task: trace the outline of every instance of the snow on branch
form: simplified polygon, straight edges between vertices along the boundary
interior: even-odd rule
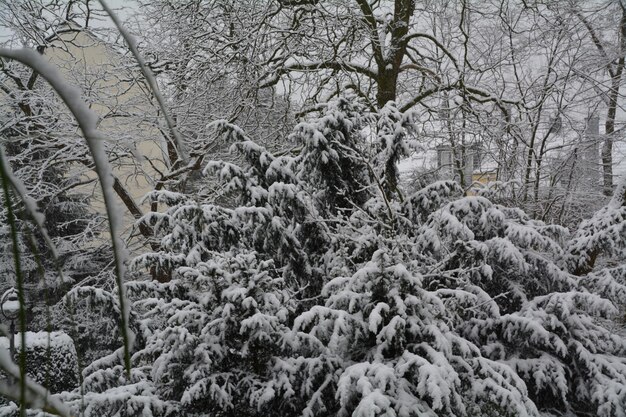
[[[24,204],[25,209],[35,224],[38,230],[41,234],[48,247],[55,262],[58,260],[58,254],[55,246],[50,237],[44,224],[45,220],[44,215],[40,212],[34,199],[30,197],[23,182],[17,177],[13,173],[8,159],[5,154],[3,146],[0,146],[0,170],[2,170],[2,174],[9,182]],[[58,273],[62,273],[60,269]]]
[[[156,80],[142,56],[139,52],[135,38],[130,34],[122,24],[118,17],[104,0],[99,0],[102,7],[110,17],[113,22],[126,42],[130,50],[137,61],[144,76],[149,86],[157,101],[176,144],[176,151],[179,157],[183,162],[187,162],[187,157],[184,151],[183,141],[176,127],[175,122],[169,113],[164,99],[159,90]]]
[[[98,116],[91,110],[81,97],[80,90],[68,84],[59,73],[55,67],[49,63],[39,54],[33,50],[27,49],[14,50],[12,49],[0,48],[0,57],[18,61],[31,68],[42,76],[59,95],[75,117],[86,141],[94,162],[96,172],[101,184],[110,230],[112,246],[115,259],[116,281],[118,290],[121,315],[122,333],[125,351],[125,363],[128,374],[130,371],[130,351],[132,347],[134,337],[128,326],[129,316],[129,304],[124,293],[125,261],[127,257],[124,243],[120,237],[122,219],[116,206],[113,187],[114,179],[103,145],[105,138],[97,129]]]

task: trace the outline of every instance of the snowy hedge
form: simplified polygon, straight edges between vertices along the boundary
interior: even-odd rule
[[[51,393],[74,390],[78,385],[78,368],[77,355],[73,341],[70,336],[62,332],[26,332],[26,368],[27,376],[36,382],[48,388]],[[14,359],[15,363],[19,363],[19,356],[21,349],[21,336],[15,335],[15,352]],[[9,340],[4,336],[0,341],[0,348],[9,350]]]

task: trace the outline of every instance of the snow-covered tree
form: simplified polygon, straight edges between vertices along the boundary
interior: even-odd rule
[[[231,199],[228,206],[193,200],[190,196],[161,191],[150,196],[170,207],[147,218],[161,237],[161,251],[141,255],[132,262],[136,271],[160,268],[172,277],[167,283],[139,279],[126,284],[132,303],[131,325],[138,335],[130,378],[124,374],[120,350],[89,365],[83,372],[83,398],[77,393],[63,395],[74,408],[84,404],[85,415],[159,415],[400,416],[502,416],[576,415],[623,416],[626,387],[626,342],[607,328],[606,319],[614,316],[619,293],[605,294],[571,273],[568,230],[532,219],[520,210],[503,207],[479,196],[461,197],[462,191],[454,182],[438,182],[401,199],[403,193],[387,192],[379,176],[388,157],[366,158],[382,149],[371,133],[389,116],[369,112],[353,99],[340,99],[329,104],[323,115],[295,127],[292,139],[300,144],[297,152],[277,156],[252,141],[240,129],[225,122],[216,124],[236,141],[232,147],[246,161],[239,166],[221,161],[209,163],[204,173],[216,175]],[[116,315],[115,295],[89,290]],[[396,149],[408,146],[395,127]],[[600,278],[618,288],[618,284],[608,272]]]

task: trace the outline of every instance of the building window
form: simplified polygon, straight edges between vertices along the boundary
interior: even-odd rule
[[[452,163],[452,155],[451,150],[449,146],[440,146],[438,147],[437,148],[437,167],[440,168],[449,167]]]

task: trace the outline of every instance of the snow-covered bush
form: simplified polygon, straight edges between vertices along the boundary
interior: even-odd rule
[[[602,321],[613,316],[624,291],[609,271],[577,276],[571,272],[572,256],[567,230],[531,219],[520,210],[503,207],[479,196],[460,197],[461,189],[453,182],[437,182],[407,197],[398,188],[392,162],[405,150],[412,133],[409,120],[390,107],[379,114],[368,113],[358,102],[342,99],[330,104],[322,116],[297,126],[290,138],[301,146],[294,154],[276,156],[247,138],[239,128],[221,122],[219,126],[236,141],[231,149],[246,161],[240,166],[218,161],[209,163],[204,173],[218,176],[231,203],[228,207],[169,192],[156,192],[150,197],[170,207],[146,219],[161,237],[161,251],[140,255],[131,264],[135,270],[159,270],[172,279],[163,283],[148,280],[127,282],[127,292],[132,304],[131,324],[137,335],[130,378],[124,374],[121,351],[96,361],[83,370],[83,398],[77,392],[64,398],[77,410],[82,402],[86,416],[176,415],[237,416],[505,416],[574,415],[623,416],[626,402],[626,341],[605,328]],[[109,295],[105,304],[114,310],[116,297]],[[599,293],[601,280],[611,291]]]
[[[626,257],[626,181],[622,181],[615,191],[614,195],[607,205],[596,212],[590,219],[583,221],[569,244],[568,249],[570,255],[569,260],[570,269],[579,276],[592,271],[600,255],[616,257],[618,264]]]
[[[34,381],[48,388],[51,393],[74,390],[78,385],[79,379],[77,355],[73,340],[66,334],[62,332],[26,332],[26,375]],[[15,335],[15,362],[17,363],[21,348],[21,336]],[[0,349],[9,349],[9,340],[4,336],[0,341]]]

